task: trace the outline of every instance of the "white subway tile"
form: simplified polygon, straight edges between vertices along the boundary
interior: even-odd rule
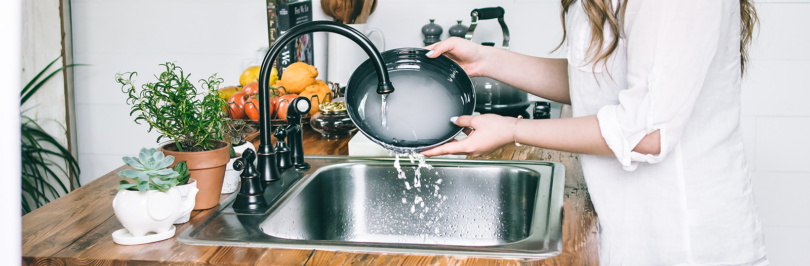
[[[757,60],[767,59],[770,60],[776,59],[785,60],[810,60],[810,49],[807,49],[807,43],[810,43],[810,30],[806,29],[810,22],[810,5],[803,3],[759,3],[756,6],[760,22],[760,26],[758,30],[751,50],[751,58]]]
[[[129,106],[121,104],[111,104],[107,105],[93,104],[77,104],[76,108],[77,114],[77,132],[78,152],[85,154],[136,154],[143,147],[157,147],[156,139],[159,135],[156,130],[148,133],[148,126],[143,122],[140,126],[134,122],[134,117],[129,117]]]
[[[755,172],[756,152],[756,129],[757,131],[756,122],[756,117],[750,116],[741,116],[741,128],[747,165],[749,172]]]
[[[808,239],[810,239],[810,227],[776,227],[770,226],[764,228],[766,247],[768,255],[767,256],[771,265],[807,265],[807,255]]]
[[[810,203],[810,193],[806,193],[810,186],[810,172],[806,173],[757,172],[752,174],[753,186],[760,220],[764,226],[799,226],[810,227],[810,212],[803,206],[795,205],[798,203]]]
[[[254,55],[254,52],[242,55],[192,55],[176,54],[142,55],[124,54],[114,55],[84,54],[77,57],[76,62],[90,64],[75,70],[75,98],[77,104],[125,104],[126,96],[122,91],[121,85],[115,81],[115,73],[132,72],[139,72],[134,82],[139,91],[144,83],[157,81],[155,76],[166,69],[158,65],[167,62],[174,62],[184,70],[185,74],[191,74],[190,78],[198,89],[201,89],[199,79],[204,79],[216,73],[217,77],[225,79],[221,87],[232,85],[239,85],[239,78],[243,70],[243,63]]]
[[[756,170],[762,172],[810,172],[810,117],[757,117],[756,150]]]
[[[82,171],[80,175],[80,180],[82,185],[86,185],[91,182],[101,177],[106,174],[110,173],[119,167],[125,165],[121,159],[124,156],[134,156],[129,154],[113,155],[107,155],[87,154],[79,153],[79,164]]]
[[[810,106],[807,102],[810,97],[810,82],[806,81],[808,73],[810,73],[810,60],[752,60],[748,66],[748,71],[743,81],[742,90],[742,115],[790,116],[810,116]]]
[[[259,47],[268,46],[266,14],[263,1],[235,2],[224,1],[214,2],[157,2],[124,1],[120,2],[76,2],[71,6],[72,14],[74,53],[117,54],[238,54],[255,51]]]

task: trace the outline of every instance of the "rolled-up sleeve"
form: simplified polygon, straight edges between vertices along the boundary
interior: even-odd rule
[[[662,161],[677,144],[703,86],[713,58],[717,52],[722,17],[729,14],[722,14],[723,6],[731,1],[683,0],[678,1],[664,0],[646,0],[644,1],[629,1],[624,20],[624,37],[627,43],[627,80],[628,88],[619,93],[619,104],[602,107],[597,114],[602,135],[610,148],[626,170],[630,171],[635,170],[639,162],[656,163]],[[645,136],[660,129],[660,153],[656,155],[642,154],[632,151]]]

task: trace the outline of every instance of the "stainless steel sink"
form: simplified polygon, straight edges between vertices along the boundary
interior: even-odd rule
[[[421,175],[417,180],[415,172],[416,165],[403,162],[402,166],[406,179],[400,179],[391,158],[367,158],[320,156],[305,158],[314,167],[306,172],[286,171],[281,178],[287,182],[295,182],[262,214],[237,214],[229,207],[233,197],[225,201],[218,211],[199,221],[179,236],[180,241],[188,244],[253,246],[354,251],[475,255],[502,257],[542,258],[557,255],[561,250],[561,236],[564,170],[561,164],[551,162],[529,161],[457,160],[427,160],[434,168],[420,170]]]

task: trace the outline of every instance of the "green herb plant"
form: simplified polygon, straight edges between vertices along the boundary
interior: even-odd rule
[[[170,62],[160,65],[165,67],[165,71],[155,76],[158,82],[152,82],[142,85],[139,91],[133,83],[133,79],[137,76],[137,72],[116,73],[116,81],[122,85],[122,91],[128,95],[127,103],[132,105],[130,115],[138,113],[134,121],[139,124],[143,121],[149,125],[148,131],[155,129],[161,134],[157,139],[157,143],[166,138],[172,139],[176,144],[178,151],[185,152],[204,151],[219,148],[212,144],[212,140],[224,140],[222,128],[225,115],[224,111],[227,103],[219,97],[217,88],[224,81],[215,74],[206,79],[200,79],[200,87],[206,91],[199,91],[189,79],[190,75],[183,72],[182,68]]]
[[[178,163],[174,168],[166,168],[174,162],[174,156],[164,156],[163,152],[155,149],[142,148],[139,153],[139,157],[122,157],[124,163],[136,169],[126,169],[118,172],[119,176],[125,178],[131,178],[135,181],[131,183],[125,180],[121,180],[117,190],[130,189],[144,191],[152,190],[167,191],[173,186],[180,185],[187,183],[189,176],[185,162]]]

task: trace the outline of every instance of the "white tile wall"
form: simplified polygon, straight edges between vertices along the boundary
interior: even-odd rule
[[[810,96],[810,84],[804,80],[810,73],[810,52],[804,44],[810,41],[810,19],[807,15],[810,10],[810,0],[759,0],[757,5],[761,26],[751,52],[751,63],[742,89],[742,127],[746,151],[754,185],[754,189],[760,217],[764,230],[769,258],[772,265],[799,265],[806,264],[803,254],[810,234],[809,210],[810,196],[806,191],[810,186],[810,156],[807,152],[810,148],[810,105],[806,104]]]
[[[771,265],[777,266],[786,265],[807,265],[807,239],[810,239],[810,227],[805,226],[799,227],[766,226],[764,229],[767,245],[768,255]]]
[[[81,179],[84,184],[113,170],[121,165],[121,156],[136,154],[141,147],[156,147],[157,132],[147,133],[148,126],[135,124],[130,116],[120,85],[115,82],[115,73],[134,71],[139,73],[136,84],[154,80],[153,75],[161,72],[159,64],[169,61],[175,62],[195,79],[202,79],[216,73],[225,80],[225,84],[236,84],[246,60],[254,57],[255,51],[267,43],[267,32],[263,1],[198,1],[182,0],[160,1],[93,1],[76,0],[71,2],[73,15],[74,40],[74,56],[76,63],[86,63],[92,65],[76,69],[75,76],[78,147],[82,172]]]
[[[756,200],[758,206],[762,224],[764,226],[797,227],[810,227],[810,213],[805,203],[810,203],[810,193],[806,193],[806,189],[810,187],[810,173],[806,172],[781,173],[769,172],[758,172],[752,175]]]
[[[757,118],[756,144],[755,148],[757,152],[756,165],[757,172],[810,172],[810,153],[807,152],[810,147],[810,117],[777,117],[761,116]]]
[[[82,179],[85,183],[121,166],[120,156],[134,154],[141,146],[155,146],[156,133],[147,134],[145,126],[135,125],[129,116],[120,87],[114,80],[114,73],[126,71],[139,71],[139,84],[161,70],[157,64],[167,61],[176,61],[198,79],[216,72],[230,84],[235,84],[246,59],[253,56],[255,50],[266,44],[266,24],[262,0],[167,0],[126,1],[122,0],[73,0],[75,62],[93,64],[76,70],[76,95],[80,161],[83,170]],[[804,191],[810,188],[810,147],[810,82],[805,81],[810,74],[810,29],[810,0],[759,0],[757,6],[761,21],[761,27],[751,53],[752,60],[743,87],[742,129],[747,156],[772,265],[795,265],[803,261],[805,240],[810,239],[810,228],[807,205],[810,199]],[[558,0],[382,0],[368,23],[386,33],[387,48],[422,46],[421,27],[432,18],[447,31],[459,18],[469,25],[469,13],[472,8],[499,5],[505,7],[512,38],[511,51],[546,57],[561,39]],[[481,23],[474,40],[500,42],[500,30],[494,21]],[[325,19],[316,0],[314,10],[316,19]],[[550,56],[561,57],[559,52]]]

